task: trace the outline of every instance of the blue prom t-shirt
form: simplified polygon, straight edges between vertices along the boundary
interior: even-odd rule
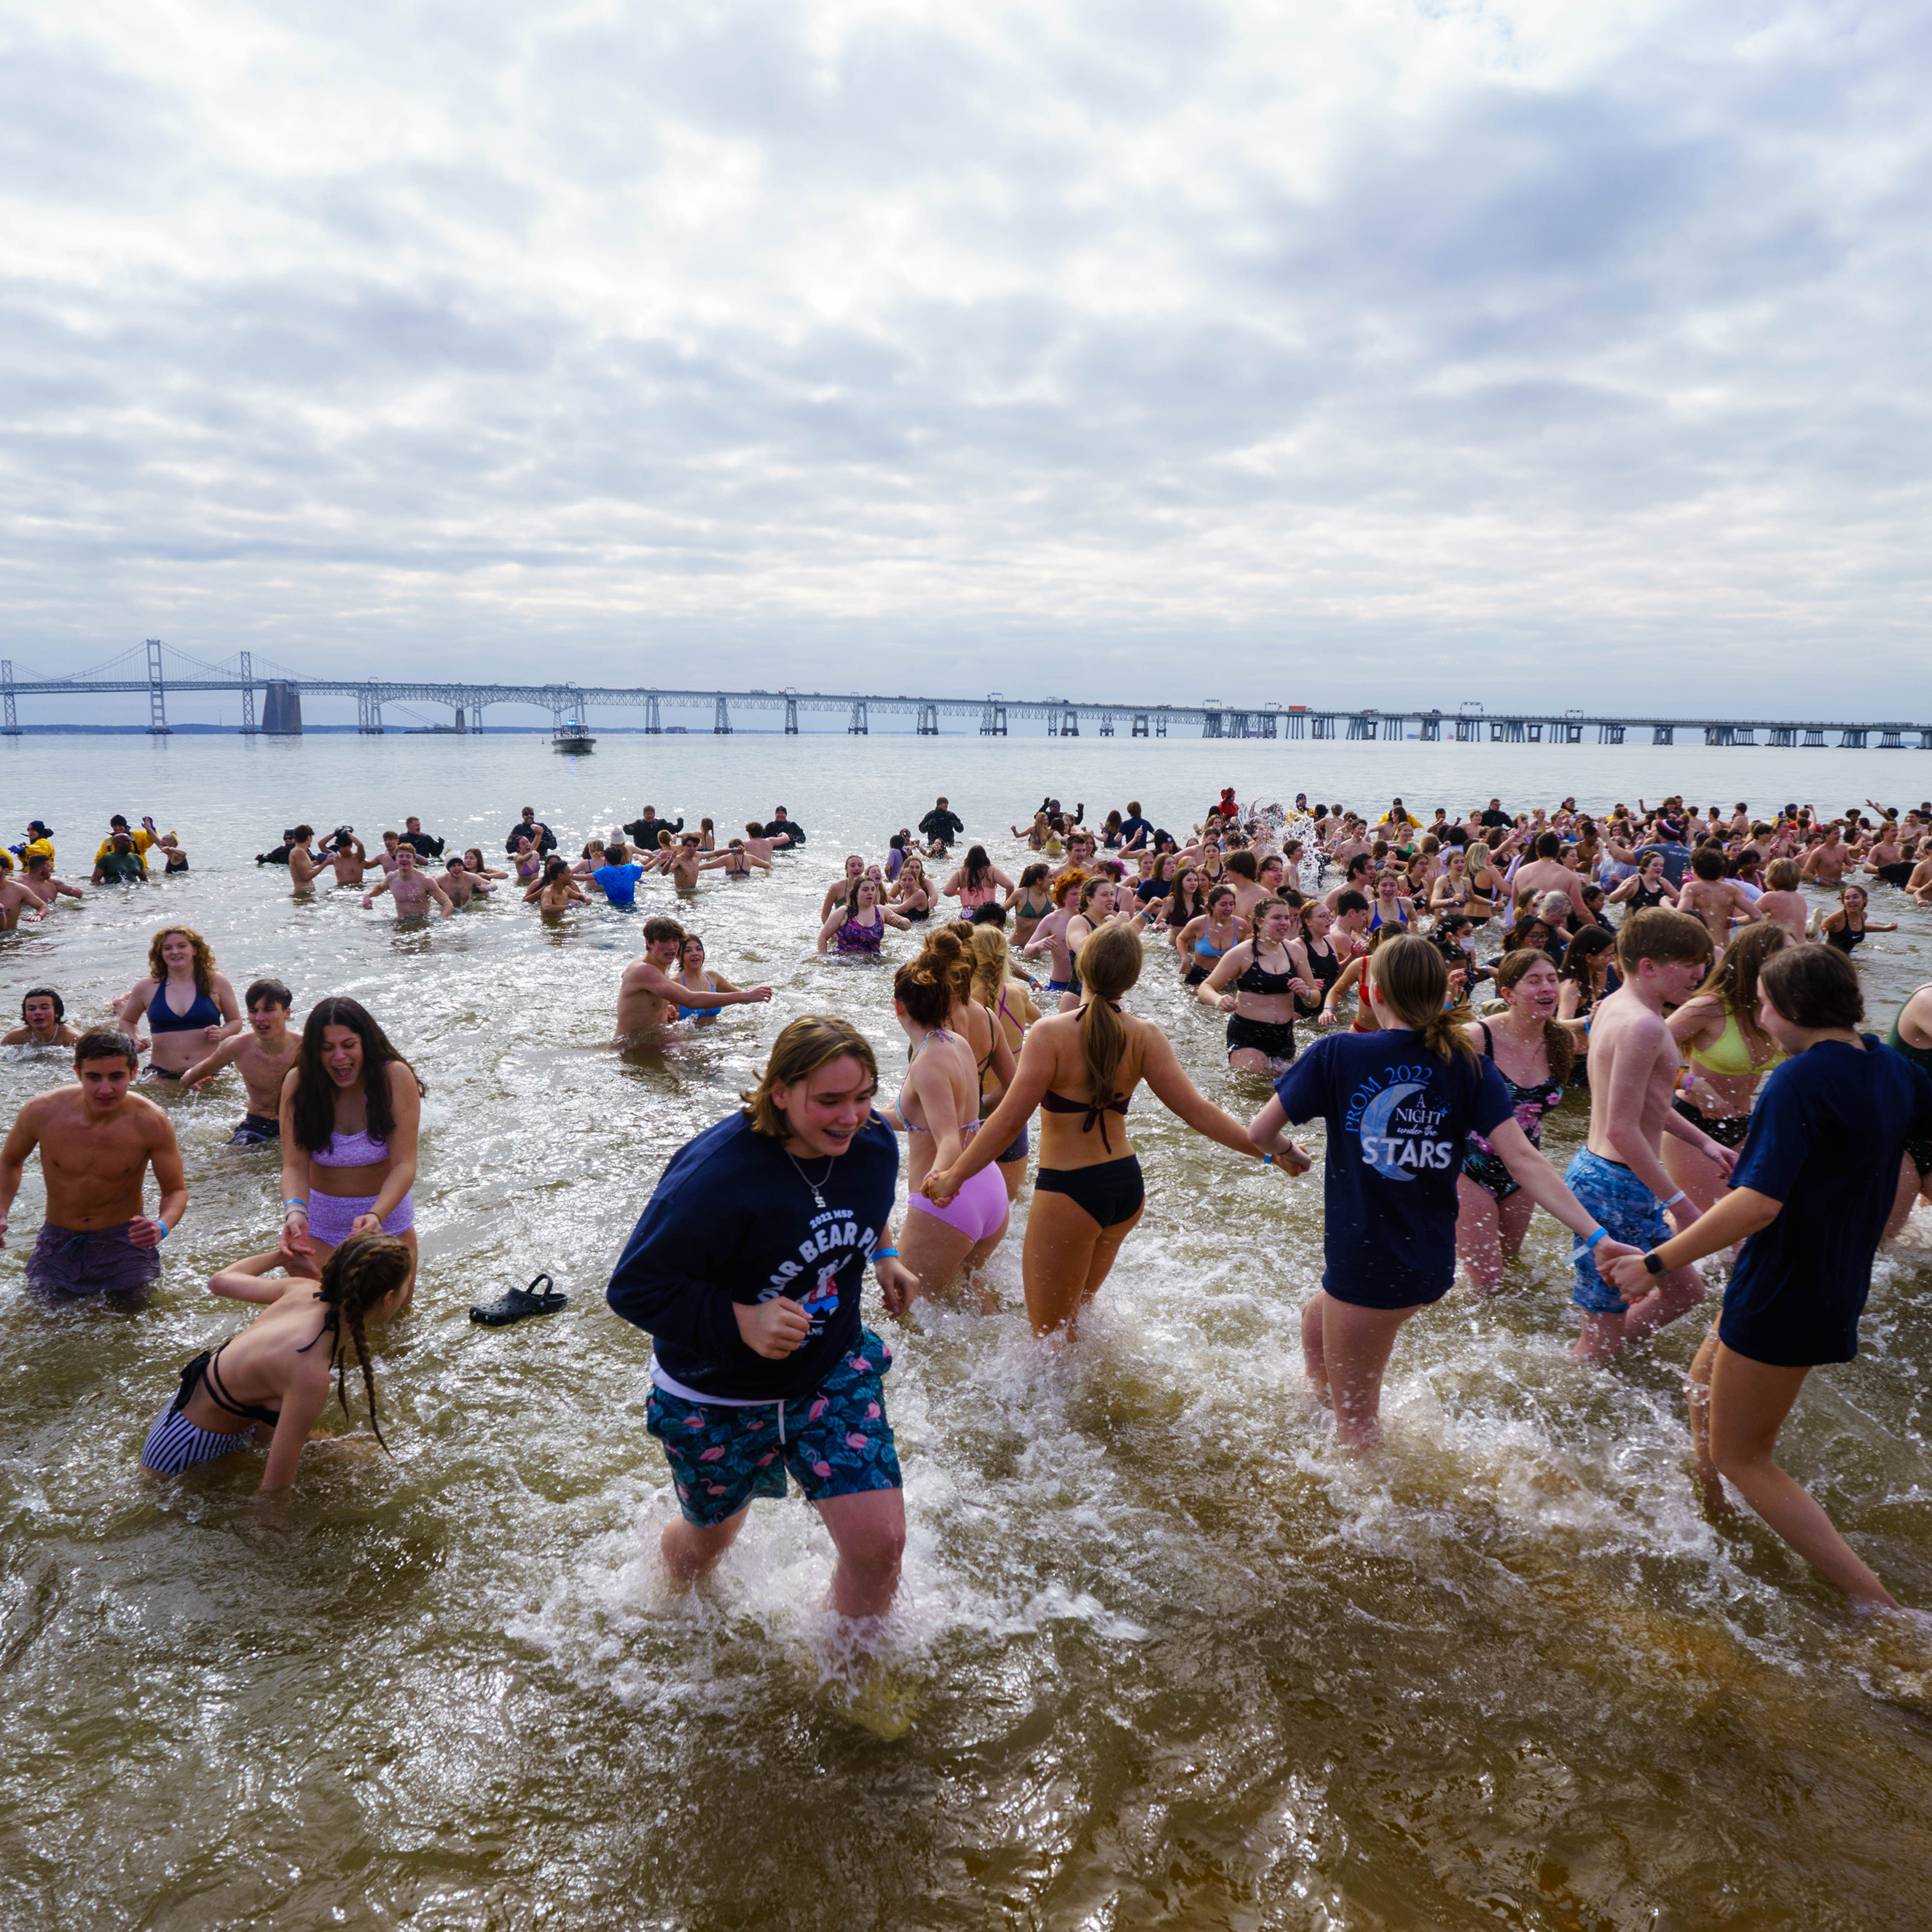
[[[1434,1301],[1447,1292],[1454,1277],[1457,1184],[1466,1135],[1472,1130],[1486,1136],[1514,1114],[1508,1090],[1492,1060],[1457,1052],[1446,1062],[1427,1050],[1419,1033],[1407,1029],[1328,1036],[1317,1041],[1278,1079],[1274,1090],[1291,1123],[1323,1118],[1328,1132],[1324,1165],[1325,1291],[1340,1300],[1389,1310]]]
[[[590,876],[604,892],[608,902],[613,906],[627,908],[634,906],[636,884],[642,874],[642,867],[632,862],[619,866],[608,865],[594,871]]]
[[[1733,1352],[1768,1366],[1804,1366],[1852,1359],[1875,1252],[1895,1198],[1905,1142],[1932,1135],[1932,1081],[1921,1068],[1867,1034],[1864,1053],[1840,1041],[1822,1040],[1775,1069],[1764,1083],[1730,1183],[1784,1204],[1778,1219],[1744,1240],[1724,1294],[1719,1337]]]

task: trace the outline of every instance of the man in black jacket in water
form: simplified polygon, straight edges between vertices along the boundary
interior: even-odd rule
[[[658,833],[666,830],[675,835],[682,830],[686,822],[682,815],[674,822],[658,818],[653,806],[647,805],[638,820],[626,824],[622,828],[646,853],[654,856],[658,852]]]
[[[919,821],[918,830],[932,844],[943,849],[950,844],[964,829],[963,820],[950,810],[946,798],[943,796],[937,800],[935,807]]]

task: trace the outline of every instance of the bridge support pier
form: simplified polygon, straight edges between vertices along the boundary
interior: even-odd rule
[[[242,729],[244,735],[255,735],[256,730],[255,702],[252,667],[252,652],[244,651],[238,654],[238,667],[242,680]]]
[[[920,700],[917,712],[916,734],[938,736],[940,733],[938,705],[926,700]]]
[[[1847,728],[1842,730],[1839,748],[1867,748],[1868,733],[1864,728]]]
[[[1111,712],[1102,712],[1100,735],[1110,738],[1116,736],[1113,715]]]
[[[290,680],[272,679],[266,681],[262,729],[263,735],[298,736],[304,734],[299,687]]]
[[[648,735],[659,735],[662,730],[659,698],[654,694],[646,698],[644,730]]]
[[[1803,742],[1804,748],[1825,748],[1826,741],[1822,728],[1807,727]]]
[[[989,697],[984,707],[980,728],[980,736],[1009,736],[1006,706],[1004,703]]]
[[[161,640],[146,640],[151,716],[148,735],[171,735],[166,718],[164,687]]]
[[[1653,724],[1653,746],[1670,746],[1674,744],[1674,728],[1668,725]]]
[[[0,692],[4,692],[4,735],[10,737],[22,735],[17,720],[14,663],[11,659],[0,660]]]
[[[1156,736],[1164,739],[1168,734],[1167,727],[1168,720],[1164,713],[1156,717],[1155,722]]]
[[[1887,728],[1882,730],[1880,748],[1905,748],[1900,731],[1896,728]]]
[[[788,693],[785,697],[784,735],[798,735],[800,730],[797,700],[795,694]]]
[[[725,695],[719,692],[716,699],[713,731],[716,735],[730,735],[733,729]]]
[[[1624,728],[1622,724],[1600,725],[1598,742],[1602,744],[1622,745],[1624,741]]]
[[[869,735],[868,717],[866,701],[862,699],[855,699],[853,703],[850,721],[848,726],[848,734]]]
[[[1061,712],[1060,718],[1060,736],[1064,736],[1081,735],[1078,710],[1073,706],[1068,706]]]
[[[1440,742],[1442,721],[1439,717],[1426,717],[1419,721],[1419,727],[1420,742]]]
[[[381,716],[381,700],[373,683],[358,692],[358,728],[360,734],[380,735],[384,731]]]
[[[1148,715],[1144,712],[1137,712],[1134,716],[1131,728],[1131,736],[1136,738],[1147,738],[1150,735]]]

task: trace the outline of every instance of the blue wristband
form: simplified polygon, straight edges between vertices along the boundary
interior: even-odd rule
[[[168,1224],[157,1217],[157,1224],[160,1228],[160,1239],[165,1240],[170,1232]]]
[[[1274,1158],[1272,1151],[1262,1154],[1262,1158],[1264,1164],[1272,1164]]]
[[[898,1256],[898,1250],[896,1248],[878,1248],[874,1250],[872,1259],[875,1262],[880,1258],[896,1258]]]
[[[1607,1229],[1599,1226],[1594,1234],[1588,1238],[1585,1243],[1586,1250],[1594,1250],[1597,1245],[1607,1237]]]

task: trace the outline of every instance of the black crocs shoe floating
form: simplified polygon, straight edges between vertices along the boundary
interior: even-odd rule
[[[472,1322],[492,1327],[507,1326],[529,1317],[551,1314],[562,1310],[567,1304],[567,1294],[554,1288],[550,1275],[542,1272],[532,1280],[528,1288],[512,1288],[494,1303],[472,1307],[470,1315]]]

